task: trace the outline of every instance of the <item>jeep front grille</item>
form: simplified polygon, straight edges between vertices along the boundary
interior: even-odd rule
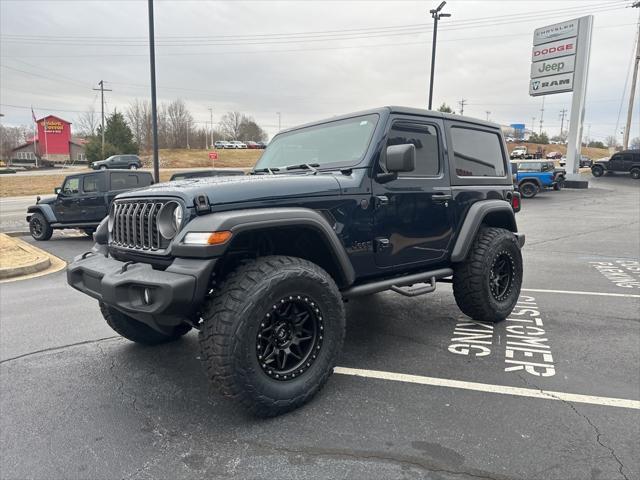
[[[120,247],[145,250],[157,250],[166,248],[168,241],[162,237],[159,232],[157,222],[158,213],[166,201],[141,201],[134,200],[130,201],[119,201],[114,204],[114,216],[113,227],[111,235],[111,244]]]

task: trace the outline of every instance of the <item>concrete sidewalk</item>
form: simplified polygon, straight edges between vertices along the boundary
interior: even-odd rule
[[[0,282],[10,281],[42,275],[60,270],[67,264],[54,256],[19,239],[10,237],[0,233]]]

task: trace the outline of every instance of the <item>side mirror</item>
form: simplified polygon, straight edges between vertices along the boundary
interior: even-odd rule
[[[57,195],[59,195],[62,191],[61,187],[55,187],[54,189],[54,193]]]
[[[386,160],[385,164],[387,171],[392,173],[405,172],[410,172],[415,169],[416,153],[414,144],[403,144],[401,145],[395,145],[387,147],[386,154]]]

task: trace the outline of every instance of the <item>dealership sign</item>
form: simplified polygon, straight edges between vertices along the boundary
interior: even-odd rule
[[[537,45],[554,41],[578,36],[578,31],[579,19],[575,19],[564,22],[536,29],[534,32],[534,37],[533,44]]]
[[[577,174],[577,159],[580,153],[586,94],[591,38],[593,26],[593,16],[590,15],[535,29],[533,36],[529,85],[529,94],[534,97],[567,92],[572,92],[568,139],[567,160],[566,169],[570,175]]]
[[[550,60],[533,63],[531,66],[531,77],[532,79],[550,75],[570,73],[574,71],[575,65],[575,56],[568,56]]]

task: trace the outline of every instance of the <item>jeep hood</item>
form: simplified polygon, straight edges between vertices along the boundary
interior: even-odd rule
[[[194,198],[200,194],[206,194],[211,204],[214,205],[255,201],[265,201],[299,197],[304,198],[340,194],[340,186],[336,178],[330,174],[321,174],[315,175],[304,173],[294,174],[227,176],[186,179],[156,184],[145,188],[117,195],[117,199],[127,198],[154,197],[179,197],[189,206],[194,205]]]

